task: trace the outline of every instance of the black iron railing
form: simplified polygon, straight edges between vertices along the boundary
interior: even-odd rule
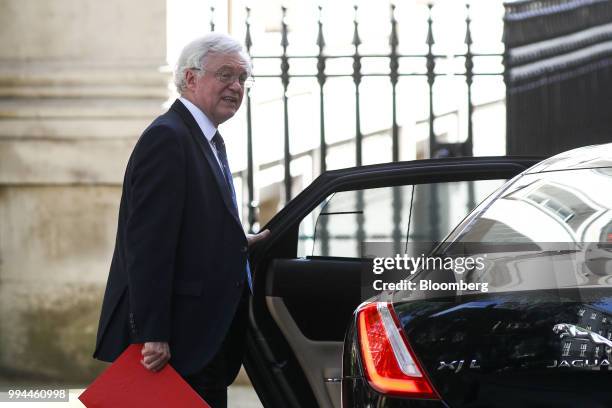
[[[460,156],[469,156],[473,154],[473,116],[474,108],[472,98],[473,80],[475,76],[502,76],[503,72],[474,71],[474,59],[481,57],[502,57],[502,53],[476,53],[472,51],[472,40],[470,10],[469,4],[465,4],[465,52],[451,55],[439,55],[434,52],[435,41],[433,32],[432,5],[428,4],[427,34],[425,40],[428,52],[421,54],[403,54],[399,52],[398,21],[395,15],[395,5],[390,5],[390,31],[388,52],[377,54],[362,54],[360,50],[361,40],[359,33],[358,6],[354,6],[354,29],[352,43],[354,53],[346,55],[326,54],[321,14],[322,10],[320,6],[316,42],[318,53],[311,55],[290,55],[287,51],[289,44],[288,32],[289,28],[286,19],[287,8],[281,7],[280,43],[282,50],[281,55],[251,55],[252,61],[276,59],[279,63],[280,74],[253,73],[256,78],[278,78],[283,88],[283,157],[281,161],[284,168],[284,199],[287,203],[293,196],[290,166],[293,159],[290,150],[291,143],[288,88],[293,78],[304,77],[311,77],[316,79],[319,89],[320,132],[319,137],[319,170],[323,173],[327,168],[326,160],[329,147],[325,131],[325,86],[328,78],[347,77],[352,78],[355,96],[355,135],[352,141],[355,145],[355,164],[358,166],[363,164],[363,144],[364,138],[360,108],[362,80],[365,77],[388,77],[391,85],[392,111],[390,134],[391,134],[391,156],[393,161],[400,160],[400,146],[402,142],[397,117],[397,85],[400,77],[422,77],[427,83],[429,90],[429,115],[428,119],[429,131],[429,156],[434,157],[441,155]],[[443,143],[437,140],[434,128],[436,117],[434,113],[434,85],[438,76],[449,74],[436,71],[437,60],[449,58],[465,60],[463,72],[453,72],[452,75],[464,77],[467,88],[466,98],[468,107],[467,122],[467,138],[461,143]],[[257,208],[253,180],[254,164],[252,142],[252,123],[251,113],[252,103],[250,92],[246,100],[247,142],[247,164],[246,175],[242,174],[247,180],[247,193],[248,223],[251,230],[257,222]],[[389,71],[384,73],[371,73],[362,71],[362,62],[363,58],[388,60]],[[292,60],[307,59],[316,61],[316,74],[297,74],[291,72]],[[330,74],[326,72],[327,62],[339,59],[352,59],[352,72]],[[250,55],[253,44],[250,17],[251,9],[246,7],[245,34],[245,46]],[[408,72],[400,68],[403,60],[421,60],[425,67],[425,72]],[[215,25],[211,18],[210,29],[215,30]]]

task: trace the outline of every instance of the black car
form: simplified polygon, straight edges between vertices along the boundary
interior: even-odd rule
[[[416,290],[404,289],[384,293],[359,306],[354,315],[345,340],[342,385],[342,407],[612,407],[611,373],[612,351],[612,144],[573,150],[545,160],[507,183],[476,208],[427,259],[461,260],[463,266],[467,257],[477,260],[459,272],[436,265],[409,274],[409,281],[414,282]]]
[[[255,273],[254,293],[251,304],[245,367],[264,407],[326,407],[333,408],[359,406],[442,406],[456,403],[446,394],[450,386],[460,390],[460,401],[475,401],[471,406],[478,406],[478,385],[459,371],[448,384],[440,382],[436,372],[439,357],[434,354],[443,348],[442,344],[432,342],[433,349],[423,345],[442,332],[428,332],[427,310],[434,314],[431,304],[419,312],[409,306],[400,306],[401,292],[391,295],[387,308],[394,322],[405,324],[407,331],[399,334],[407,349],[421,374],[418,392],[410,394],[382,389],[371,381],[371,374],[364,370],[364,358],[355,326],[356,318],[377,306],[362,305],[357,315],[353,312],[365,300],[364,271],[371,271],[372,259],[364,254],[364,244],[383,243],[398,253],[406,242],[440,242],[483,200],[506,182],[539,161],[531,158],[481,157],[473,158],[436,159],[375,165],[325,172],[278,213],[265,227],[272,231],[271,237],[254,248],[250,259]],[[458,354],[453,360],[475,358],[482,367],[489,363],[480,358],[459,353],[468,347],[453,337]],[[419,342],[413,340],[412,322],[419,322]],[[462,389],[462,381],[471,384]],[[412,312],[416,318],[411,321],[409,316]]]

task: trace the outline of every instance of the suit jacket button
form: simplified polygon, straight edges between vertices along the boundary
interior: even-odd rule
[[[241,281],[237,281],[235,285],[237,288],[241,286]]]
[[[248,247],[247,246],[243,246],[241,249],[242,252],[245,253],[248,251]]]

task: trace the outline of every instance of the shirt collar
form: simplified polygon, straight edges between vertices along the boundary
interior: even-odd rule
[[[189,111],[196,121],[203,133],[207,140],[210,142],[216,133],[217,129],[203,112],[195,105],[187,99],[182,96],[178,98],[185,106]]]

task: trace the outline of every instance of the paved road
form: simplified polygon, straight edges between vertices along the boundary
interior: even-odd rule
[[[263,408],[255,392],[252,387],[243,385],[234,385],[229,388],[228,399],[228,406],[231,408]],[[78,400],[78,396],[84,390],[80,389],[71,389],[70,392],[69,402],[62,402],[46,403],[40,402],[36,403],[32,402],[19,402],[15,403],[11,402],[0,402],[0,407],[5,408],[82,408],[85,406]]]

